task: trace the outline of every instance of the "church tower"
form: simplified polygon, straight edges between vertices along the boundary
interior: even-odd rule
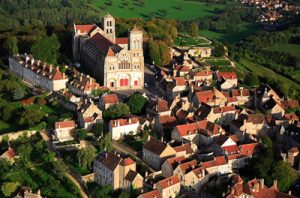
[[[108,14],[104,16],[102,22],[103,27],[104,35],[113,42],[115,43],[115,19],[109,14]]]
[[[129,50],[134,51],[141,51],[139,52],[143,53],[143,32],[140,30],[135,26],[134,27],[129,33]]]

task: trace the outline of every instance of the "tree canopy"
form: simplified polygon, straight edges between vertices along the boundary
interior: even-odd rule
[[[97,150],[92,146],[90,146],[79,150],[77,154],[77,157],[79,164],[82,168],[89,169],[91,167],[92,163],[95,158],[97,154]]]
[[[137,114],[138,115],[144,112],[146,105],[148,101],[144,96],[138,93],[135,93],[131,95],[127,104],[129,108],[131,113],[133,114]]]
[[[198,35],[199,30],[198,27],[199,26],[196,22],[192,22],[191,25],[190,23],[187,29],[188,32],[190,36],[195,37],[199,36]]]
[[[103,117],[107,119],[116,119],[121,117],[130,113],[129,107],[125,104],[124,103],[121,103],[114,105],[110,107],[103,112]]]
[[[16,37],[15,36],[11,36],[7,38],[6,39],[3,45],[3,46],[6,50],[9,55],[14,55],[18,54],[19,49],[18,48],[18,44],[17,44],[18,42]]]
[[[40,40],[36,41],[32,46],[31,48],[31,52],[37,60],[38,59],[44,61],[48,63],[57,64],[57,63],[59,56],[60,43],[56,35],[54,34],[53,33],[50,37],[48,36],[45,37]]]

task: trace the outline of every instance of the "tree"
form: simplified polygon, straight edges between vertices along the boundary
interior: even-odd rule
[[[217,45],[215,48],[214,53],[216,57],[221,57],[225,55],[225,49],[223,45]]]
[[[3,46],[5,48],[9,55],[14,55],[18,54],[18,50],[17,39],[15,36],[11,36],[7,38],[4,43]]]
[[[150,59],[156,63],[156,64],[160,64],[160,55],[159,46],[154,40],[150,39],[148,43],[148,47],[149,55]]]
[[[95,190],[90,194],[92,194],[92,198],[99,198],[102,197],[100,198],[104,197],[102,198],[106,197],[109,198],[107,197],[112,197],[113,191],[112,186],[110,185],[105,185],[100,188],[95,188]]]
[[[120,104],[117,104],[108,108],[108,109],[103,112],[103,117],[107,119],[116,119],[128,114],[129,114],[130,111],[128,106],[127,105],[123,103],[118,103]]]
[[[20,144],[22,145],[18,146],[16,150],[18,154],[19,155],[21,160],[26,163],[29,161],[31,154],[33,150],[32,146],[30,145],[32,144]]]
[[[101,136],[103,132],[103,124],[101,123],[97,123],[93,125],[92,130],[93,134],[97,137]]]
[[[16,109],[16,107],[11,104],[7,104],[9,105],[3,107],[2,112],[2,119],[3,121],[7,121],[10,120],[13,114],[13,113]]]
[[[138,114],[138,115],[144,112],[146,105],[148,101],[143,95],[136,93],[135,93],[131,95],[127,104],[129,108],[131,113],[134,114]]]
[[[87,130],[85,129],[77,129],[74,134],[75,139],[80,140],[84,140],[87,136]]]
[[[297,180],[297,171],[291,167],[287,163],[282,161],[279,161],[275,163],[272,171],[273,173],[273,178],[278,180],[278,186],[279,190],[283,192],[287,192],[290,188],[293,183]]]
[[[104,94],[105,93],[109,93],[109,90],[107,89],[93,89],[91,93],[94,97],[100,96]]]
[[[34,126],[38,123],[44,118],[45,114],[39,109],[27,109],[21,114],[20,119],[18,123],[20,125],[25,125],[29,127],[33,127]]]
[[[88,169],[92,166],[91,165],[97,154],[97,150],[93,146],[89,146],[89,147],[82,149],[79,150],[77,154],[77,157],[79,164],[82,168]]]
[[[24,90],[21,86],[17,86],[14,91],[13,94],[13,98],[14,100],[18,100],[23,99],[25,95],[25,91]]]
[[[37,41],[33,44],[31,48],[31,52],[37,60],[38,59],[39,59],[48,63],[56,64],[59,56],[59,52],[60,44],[58,39],[56,35],[55,34],[51,34],[53,35],[49,37],[47,36],[38,41]]]
[[[2,192],[4,196],[9,197],[13,196],[12,195],[17,189],[19,185],[19,183],[15,182],[5,182],[1,187]]]
[[[198,25],[198,24],[194,22],[190,24],[189,25],[187,30],[189,34],[189,35],[193,37],[197,37],[198,35],[198,30],[199,32]]]
[[[111,135],[108,133],[103,137],[102,138],[99,143],[100,149],[101,150],[111,151],[113,150],[112,143]]]
[[[257,76],[252,73],[248,73],[245,77],[244,82],[245,84],[251,87],[259,85],[260,82]]]

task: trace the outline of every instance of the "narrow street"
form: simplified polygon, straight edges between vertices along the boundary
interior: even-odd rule
[[[65,173],[65,174],[78,188],[81,194],[82,198],[89,198],[85,191],[81,185],[70,173],[66,172]],[[49,139],[48,133],[47,135],[45,131],[41,132],[40,133],[44,141],[46,142],[47,148],[50,152],[55,152],[52,147],[51,144],[50,137]]]
[[[112,145],[114,149],[122,153],[127,154],[133,155],[135,157],[140,160],[142,164],[148,167],[151,172],[157,172],[150,167],[150,166],[143,162],[142,158],[135,153],[137,152],[135,152],[129,148],[125,147],[126,146],[120,145],[120,144],[116,142],[112,142]]]

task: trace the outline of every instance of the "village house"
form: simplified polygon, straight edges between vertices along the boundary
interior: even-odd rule
[[[250,163],[250,159],[252,158],[255,153],[255,150],[258,144],[259,143],[248,143],[250,144],[245,144],[239,145],[239,151],[236,153],[232,154],[228,154],[228,151],[227,153],[228,163],[231,165],[232,169],[238,169],[243,168]]]
[[[175,77],[171,82],[170,81],[166,87],[165,94],[166,92],[166,97],[169,99],[173,99],[178,95],[182,94],[183,92],[188,91],[188,84],[184,77]]]
[[[42,190],[38,190],[36,191],[38,192],[34,193],[31,188],[23,186],[22,186],[17,194],[14,198],[42,198],[41,191]]]
[[[181,65],[177,65],[173,67],[173,76],[176,77],[183,77],[189,73],[190,69],[188,66]]]
[[[232,72],[216,72],[216,79],[219,84],[220,84],[220,88],[223,90],[227,90],[237,87],[238,83],[238,79],[236,73]]]
[[[89,70],[93,77],[102,85],[111,89],[141,89],[144,85],[144,65],[143,42],[143,31],[135,27],[130,30],[128,37],[116,38],[115,19],[109,13],[103,17],[102,24],[102,29],[95,24],[91,25],[74,25],[73,50],[73,56],[75,61],[80,63],[84,67]]]
[[[207,116],[206,119],[211,122],[216,123],[223,126],[227,126],[236,118],[238,114],[238,110],[233,106],[225,106],[221,107],[217,107],[211,108],[210,112]]]
[[[224,106],[227,100],[225,96],[219,91],[216,88],[212,88],[214,89],[202,91],[196,92],[192,100],[193,102],[194,107],[197,108],[203,103],[207,104],[213,107],[216,106]]]
[[[260,107],[267,101],[272,98],[273,99],[276,101],[280,101],[281,99],[277,93],[268,85],[267,84],[263,84],[256,89],[255,94],[255,103],[254,101],[255,107]]]
[[[261,114],[250,114],[246,115],[244,114],[240,114],[238,118],[230,123],[230,131],[235,132],[242,141],[243,137],[243,133],[247,133],[251,135],[260,135],[265,134],[269,129],[270,131],[270,125],[272,121],[272,116],[265,115]]]
[[[208,145],[212,143],[214,139],[222,133],[223,129],[219,126],[206,120],[202,120],[194,123],[189,123],[181,125],[177,125],[173,130],[171,135],[173,140],[182,141],[182,139],[184,139],[193,142],[197,145]]]
[[[197,193],[199,193],[203,186],[205,184],[208,182],[210,177],[208,173],[204,167],[199,167],[195,168],[191,168],[185,173],[184,178],[184,179],[181,183],[186,189],[194,191]]]
[[[176,156],[183,156],[188,157],[194,154],[194,153],[197,149],[197,145],[192,142],[188,142],[186,143],[180,142],[180,145],[176,145],[176,142],[175,145],[171,145],[172,147],[176,152]]]
[[[118,140],[124,136],[132,133],[134,135],[136,134],[140,126],[138,117],[132,116],[134,117],[131,117],[123,119],[110,120],[109,125],[109,132],[111,135],[113,140]]]
[[[55,128],[54,133],[58,140],[62,142],[74,139],[73,137],[76,126],[75,122],[72,120],[68,120],[70,121],[63,121],[55,122]]]
[[[186,161],[186,157],[182,155],[183,156],[178,156],[167,159],[162,165],[161,167],[162,173],[162,174],[165,178],[170,177],[173,175],[174,175],[174,171],[178,165],[184,161]]]
[[[23,54],[25,55],[18,55],[9,58],[9,69],[27,83],[33,86],[39,87],[45,90],[52,91],[57,91],[66,88],[66,84],[68,80],[66,75],[60,71],[58,66],[55,67],[51,64],[44,63],[39,60],[36,60],[30,55]]]
[[[173,173],[175,173],[173,174],[178,176],[180,180],[182,185],[185,186],[185,179],[184,177],[187,172],[191,170],[195,169],[198,164],[196,160],[192,160],[184,163],[182,163],[178,164],[178,165],[173,172]]]
[[[100,98],[99,103],[99,107],[102,111],[109,108],[110,107],[114,105],[119,104],[119,99],[117,95],[118,94],[103,94]]]
[[[214,159],[210,161],[200,163],[201,166],[205,168],[208,173],[209,175],[210,173],[210,177],[214,175],[219,174],[231,173],[232,171],[231,165],[230,165],[227,160],[224,156],[220,156],[218,157],[214,157]]]
[[[208,70],[203,70],[199,71],[193,71],[189,72],[188,76],[194,80],[192,81],[203,81],[207,82],[208,81],[212,81],[213,77],[213,75],[212,71]]]
[[[102,112],[92,101],[88,101],[87,99],[78,107],[77,114],[79,125],[81,127],[90,130],[92,126],[96,123],[102,122]]]
[[[280,119],[284,116],[285,112],[285,109],[281,106],[279,102],[274,100],[275,99],[271,98],[269,100],[265,102],[262,106],[263,111],[267,114],[269,114],[278,119]]]
[[[107,185],[111,185],[114,190],[119,189],[126,189],[130,190],[131,187],[135,189],[142,188],[143,184],[143,178],[140,174],[136,172],[136,162],[131,159],[130,157],[124,158],[115,152],[110,152],[102,151],[96,158],[93,163],[93,171],[95,174],[95,182],[101,186]]]
[[[229,191],[230,193],[225,197],[230,198],[242,198],[246,197],[257,198],[265,197],[276,198],[280,197],[285,198],[295,198],[294,196],[280,192],[279,193],[278,187],[277,180],[273,180],[273,184],[269,189],[264,183],[264,179],[257,179],[255,178],[245,183],[244,182],[240,176],[235,176],[235,181],[234,185],[230,187]]]
[[[157,188],[160,192],[163,198],[166,197],[174,198],[178,196],[180,192],[180,180],[178,176],[174,175],[174,176],[169,177],[160,181],[155,184],[155,188]]]
[[[78,72],[73,75],[73,79],[68,82],[67,85],[68,88],[70,92],[79,96],[90,95],[92,95],[92,91],[94,90],[98,90],[103,89],[101,90],[106,90],[106,88],[100,86],[94,79],[87,75],[82,74]]]
[[[161,192],[157,189],[153,190],[149,192],[145,193],[139,195],[138,198],[162,198],[162,196]]]
[[[9,146],[7,150],[0,155],[0,160],[1,160],[3,159],[8,161],[12,163],[14,162],[14,158],[17,157],[15,149],[10,146]]]
[[[143,161],[156,170],[161,170],[161,166],[164,162],[167,159],[175,156],[176,155],[176,151],[169,145],[162,142],[154,138],[149,136],[149,138],[148,142],[145,143],[143,147]]]
[[[222,91],[222,93],[227,99],[227,104],[228,106],[233,105],[244,105],[249,106],[251,104],[252,100],[251,94],[249,89],[243,88],[244,87],[240,87],[237,89],[233,89],[226,91]]]
[[[170,116],[171,114],[171,110],[169,102],[167,101],[162,98],[158,98],[155,100],[151,100],[147,106],[146,109],[146,113],[150,115],[157,115],[162,116],[166,115]]]

